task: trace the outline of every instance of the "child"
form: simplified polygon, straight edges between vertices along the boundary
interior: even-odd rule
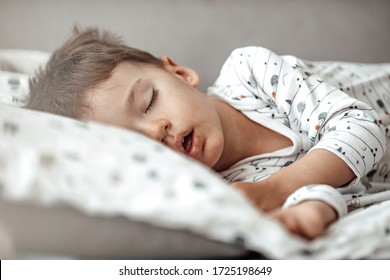
[[[308,238],[313,238],[323,234],[328,225],[347,212],[347,206],[340,192],[335,189],[341,187],[344,192],[376,166],[385,151],[386,139],[377,113],[368,105],[350,96],[322,79],[326,76],[339,87],[347,85],[338,84],[337,78],[329,76],[340,70],[329,63],[312,64],[291,56],[281,57],[263,48],[251,47],[234,50],[222,69],[219,77],[206,95],[198,90],[199,78],[195,71],[176,63],[168,57],[157,58],[146,52],[124,46],[120,39],[107,32],[91,28],[80,30],[75,28],[73,36],[60,48],[54,52],[46,66],[30,82],[30,97],[27,108],[45,111],[87,121],[97,121],[139,131],[177,151],[195,159],[218,172],[234,186],[242,191],[257,207],[273,216],[292,232]],[[389,93],[387,75],[376,77],[385,92]],[[355,84],[354,89],[365,85]],[[350,76],[352,84],[356,81]]]

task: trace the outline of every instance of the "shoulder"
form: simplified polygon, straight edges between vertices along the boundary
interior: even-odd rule
[[[270,50],[266,48],[258,46],[248,46],[246,47],[242,47],[234,49],[230,54],[229,58],[227,59],[232,59],[237,61],[239,62],[250,61],[254,59],[263,57],[267,57],[270,55],[275,54]]]
[[[249,46],[245,47],[237,48],[232,51],[222,67],[222,72],[229,73],[235,75],[241,76],[242,75],[246,76],[248,75],[252,76],[254,71],[262,73],[268,69],[269,70],[269,66],[274,66],[274,68],[278,68],[277,66],[282,64],[286,62],[294,64],[296,63],[296,58],[292,56],[282,56],[277,54],[273,51],[264,47],[256,46]]]
[[[264,47],[252,46],[248,46],[246,47],[242,47],[234,49],[230,54],[223,65],[221,69],[221,75],[247,76],[247,74],[253,71],[254,66],[258,67],[262,65],[255,65],[258,64],[263,63],[269,59],[270,55],[275,54],[270,50]]]

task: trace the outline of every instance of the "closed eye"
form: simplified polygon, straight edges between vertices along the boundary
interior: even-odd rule
[[[151,110],[157,99],[159,91],[157,89],[153,88],[152,92],[152,96],[148,106],[145,111],[145,113],[147,113]]]

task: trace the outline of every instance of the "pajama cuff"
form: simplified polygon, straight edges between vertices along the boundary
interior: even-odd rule
[[[320,184],[312,184],[314,185],[309,185],[302,187],[290,195],[285,202],[282,207],[284,209],[298,204],[303,201],[310,200],[319,200],[324,202],[331,206],[336,212],[339,218],[346,215],[348,211],[346,203],[342,196],[335,188],[328,185]]]

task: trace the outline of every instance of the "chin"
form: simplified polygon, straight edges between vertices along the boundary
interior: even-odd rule
[[[224,138],[219,135],[216,136],[214,133],[214,137],[209,136],[205,142],[204,142],[202,151],[198,160],[199,161],[203,164],[210,168],[215,170],[218,165],[222,155],[224,144]]]

